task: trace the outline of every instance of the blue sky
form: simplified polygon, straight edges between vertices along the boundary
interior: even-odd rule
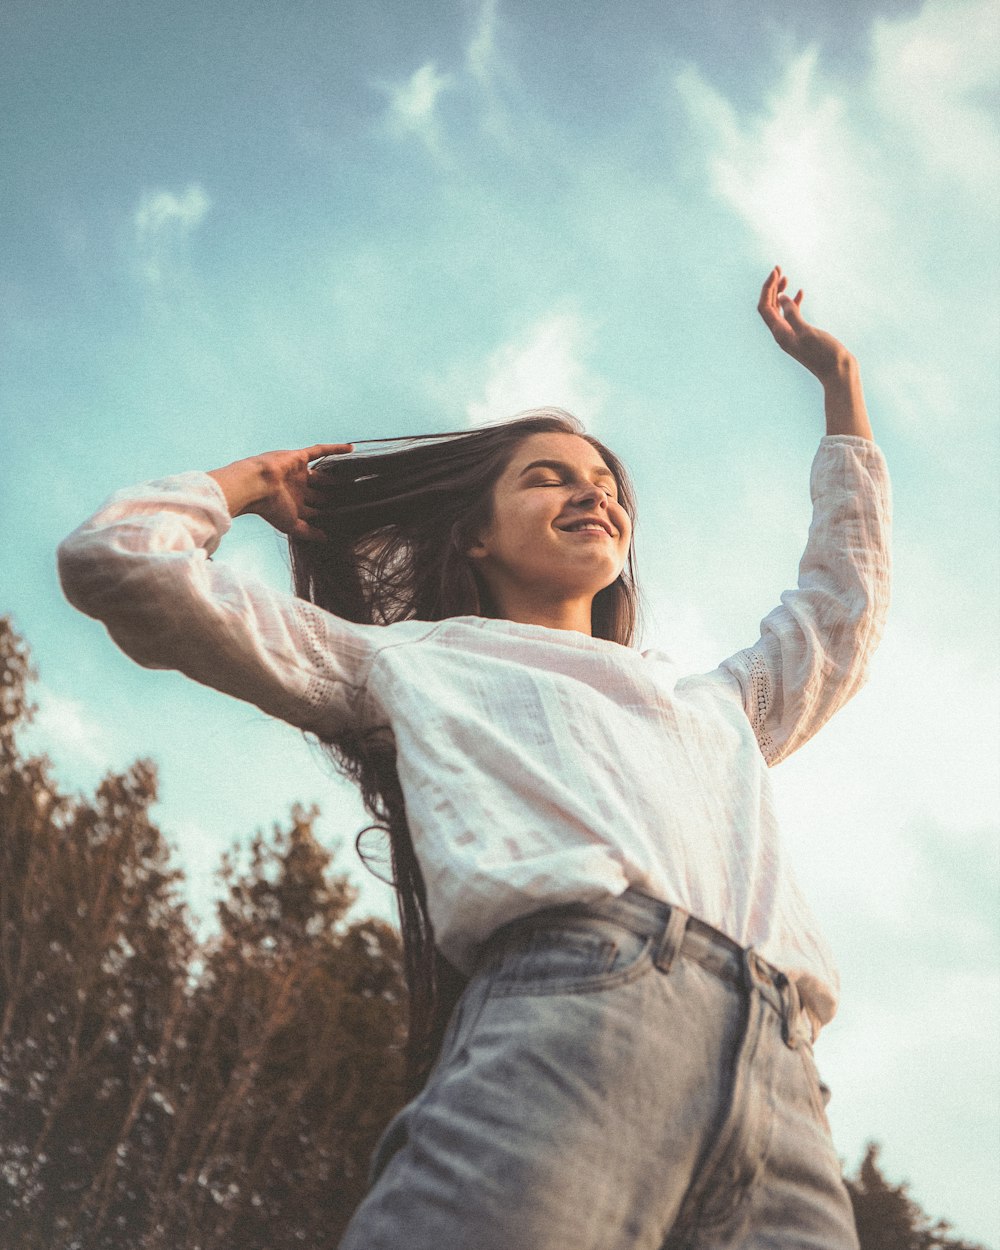
[[[819,387],[771,344],[754,308],[761,280],[776,261],[805,289],[804,313],[842,338],[860,359],[874,429],[893,470],[896,514],[894,610],[867,689],[774,777],[791,853],[842,964],[843,1007],[819,1046],[837,1148],[852,1167],[870,1136],[884,1141],[884,1168],[967,1236],[998,1243],[998,897],[998,279],[997,6],[982,2],[700,5],[496,2],[95,5],[9,0],[0,15],[4,254],[0,257],[2,601],[32,645],[41,676],[32,745],[49,750],[66,785],[89,789],[102,771],[148,753],[161,765],[160,819],[189,874],[195,909],[210,914],[213,866],[232,839],[284,818],[293,799],[319,802],[323,838],[340,842],[367,907],[388,915],[388,895],[355,869],[351,844],[362,810],[295,733],[174,675],[140,671],[60,598],[52,556],[57,542],[117,486],[276,447],[462,427],[547,402],[570,407],[634,467],[640,501],[639,562],[651,610],[646,639],[697,671],[756,639],[758,622],[793,578],[809,519],[807,472],[823,424]],[[220,556],[277,584],[288,584],[281,543],[251,517],[236,525]]]

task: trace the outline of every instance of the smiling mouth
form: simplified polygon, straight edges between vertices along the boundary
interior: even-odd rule
[[[575,533],[596,533],[612,537],[616,536],[609,524],[594,520],[582,520],[560,528],[562,532]]]

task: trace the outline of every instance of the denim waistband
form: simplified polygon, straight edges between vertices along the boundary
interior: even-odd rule
[[[725,934],[676,906],[664,902],[630,887],[624,893],[588,903],[575,903],[544,909],[512,923],[508,929],[537,928],[558,924],[575,917],[604,919],[622,926],[641,937],[652,939],[655,945],[654,963],[667,973],[678,955],[690,958],[718,977],[739,987],[756,989],[780,1016],[785,1042],[792,1047],[802,1040],[811,1042],[813,1031],[808,1015],[802,1008],[796,986],[785,974],[765,960],[752,948],[744,948]]]

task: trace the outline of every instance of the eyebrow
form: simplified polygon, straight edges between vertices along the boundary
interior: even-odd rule
[[[546,468],[558,472],[574,472],[573,466],[565,462],[554,459],[540,459],[529,463],[517,476],[522,477],[531,470],[539,468]],[[606,467],[598,468],[594,466],[592,477],[606,477],[617,483],[614,474]]]

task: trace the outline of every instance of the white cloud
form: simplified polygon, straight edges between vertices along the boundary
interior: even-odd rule
[[[434,63],[427,63],[414,72],[404,83],[384,86],[389,95],[389,121],[396,133],[416,136],[434,156],[443,157],[443,149],[439,124],[436,114],[438,98],[452,84],[449,76],[439,74]]]
[[[817,49],[811,47],[792,60],[759,115],[743,118],[690,64],[675,77],[675,87],[689,114],[710,142],[708,162],[715,191],[747,221],[773,258],[782,257],[834,278],[846,267],[869,278],[897,268],[901,252],[899,228],[914,229],[914,213],[924,196],[933,195],[944,179],[965,193],[959,211],[994,214],[1000,181],[1000,152],[993,119],[986,105],[1000,70],[1000,16],[991,0],[932,1],[910,18],[874,23],[868,79],[848,84],[824,79]]]
[[[890,231],[876,170],[869,167],[848,123],[844,98],[820,83],[817,51],[811,48],[792,61],[762,114],[743,120],[693,65],[682,70],[674,83],[691,116],[710,142],[708,161],[714,191],[744,219],[762,244],[762,254],[772,263],[778,260],[791,275],[808,273],[810,282],[845,302],[859,299]]]
[[[478,15],[475,30],[466,50],[466,67],[468,74],[478,87],[482,111],[481,124],[483,131],[505,146],[511,142],[509,113],[502,100],[499,88],[502,79],[509,78],[510,70],[502,64],[497,44],[497,0],[483,0]]]
[[[711,190],[744,221],[763,263],[782,263],[793,283],[806,287],[805,314],[836,333],[862,358],[867,376],[907,437],[925,442],[928,451],[940,443],[942,429],[976,435],[969,456],[991,462],[994,458],[993,414],[996,406],[997,206],[1000,201],[1000,150],[985,102],[1000,69],[1000,42],[987,36],[999,23],[985,0],[930,0],[911,18],[874,24],[868,73],[858,81],[836,80],[812,48],[792,59],[760,111],[743,116],[691,65],[680,71],[674,84],[694,127],[702,135]]]
[[[875,725],[884,727],[879,741],[872,742],[868,759],[879,759],[878,798],[882,810],[873,813],[883,824],[904,825],[930,820],[945,826],[972,830],[995,828],[1000,808],[1000,792],[996,764],[1000,756],[1000,691],[995,666],[985,664],[972,650],[946,649],[922,625],[911,610],[909,618],[892,617],[878,659],[880,679],[868,693]],[[905,733],[885,733],[884,726],[905,726]],[[924,605],[914,594],[913,609]]]
[[[604,387],[600,380],[588,370],[583,361],[588,339],[587,328],[579,317],[569,312],[553,312],[539,320],[524,334],[496,349],[485,364],[486,377],[481,386],[480,398],[467,404],[466,414],[471,424],[476,425],[504,419],[525,409],[548,405],[566,408],[585,421],[592,420],[599,412],[603,402]]]
[[[488,85],[495,74],[496,52],[497,0],[484,0],[479,12],[475,32],[466,49],[466,61],[470,74],[481,84]]]
[[[439,100],[445,92],[477,99],[481,129],[502,143],[508,140],[508,117],[498,92],[501,64],[497,48],[498,0],[483,0],[477,11],[473,31],[465,50],[464,62],[451,73],[440,73],[433,61],[424,64],[402,83],[377,82],[372,85],[387,94],[389,99],[387,119],[391,130],[398,136],[416,137],[437,160],[447,166],[449,159],[440,118]]]
[[[166,231],[173,229],[185,234],[201,223],[210,206],[210,201],[200,186],[192,183],[181,197],[166,191],[145,192],[135,215],[136,228],[140,240],[161,236]]]
[[[156,285],[162,281],[184,242],[203,221],[211,206],[211,201],[200,185],[191,183],[181,195],[162,189],[144,192],[133,218],[140,273],[151,284]]]
[[[894,123],[896,143],[913,148],[936,173],[961,184],[965,191],[982,197],[983,206],[993,212],[1000,183],[1000,154],[994,113],[987,107],[1000,73],[1000,11],[993,0],[941,0],[924,5],[916,16],[875,22],[873,38],[874,59],[871,89],[886,118]]]
[[[74,783],[82,779],[88,785],[111,766],[113,755],[105,728],[88,713],[80,702],[57,693],[40,682],[31,689],[36,710],[33,720],[19,738],[25,751],[49,754],[60,773],[70,776]]]

